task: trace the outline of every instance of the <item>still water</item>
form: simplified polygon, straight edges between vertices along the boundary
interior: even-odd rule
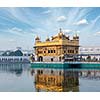
[[[0,91],[3,92],[36,92],[53,91],[57,92],[61,91],[68,92],[74,91],[79,92],[100,92],[100,69],[89,68],[87,69],[65,69],[45,68],[31,68],[31,65],[29,64],[0,64]]]

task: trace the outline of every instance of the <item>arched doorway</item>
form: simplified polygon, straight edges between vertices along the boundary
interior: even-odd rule
[[[39,62],[42,62],[43,61],[43,57],[41,56],[39,56],[38,59]]]
[[[53,58],[51,58],[51,62],[53,62]]]
[[[59,57],[59,61],[61,61],[61,57]]]

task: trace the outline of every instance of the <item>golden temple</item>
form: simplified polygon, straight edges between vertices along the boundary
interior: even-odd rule
[[[52,39],[48,38],[43,42],[41,40],[38,36],[35,38],[35,44],[34,48],[35,48],[36,61],[51,62],[63,61],[64,59],[64,55],[74,55],[79,53],[79,36],[76,34],[74,35],[72,39],[70,39],[69,35],[64,34],[62,31],[62,30],[61,28],[57,35],[51,37],[51,38]]]

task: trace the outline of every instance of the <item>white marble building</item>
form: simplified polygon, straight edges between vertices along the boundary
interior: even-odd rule
[[[89,54],[91,56],[91,59],[96,58],[97,60],[100,60],[100,46],[83,46],[79,48],[79,54],[81,54],[82,55],[83,54],[84,55],[83,58],[85,58],[86,59]],[[85,56],[85,55],[87,55]]]
[[[100,46],[83,46],[79,48],[79,53],[82,54],[100,54]]]

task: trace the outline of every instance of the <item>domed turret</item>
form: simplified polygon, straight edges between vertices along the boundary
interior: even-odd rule
[[[67,39],[69,39],[69,35],[67,34],[65,35]]]
[[[64,35],[61,28],[60,27],[60,32],[58,34],[59,37],[62,37]]]
[[[34,39],[36,40],[40,40],[40,38],[38,36]]]
[[[40,42],[40,38],[37,36],[35,39],[36,42]]]
[[[47,36],[46,41],[50,41],[50,40]]]
[[[79,40],[79,37],[77,33],[73,36],[73,39],[78,40]]]

